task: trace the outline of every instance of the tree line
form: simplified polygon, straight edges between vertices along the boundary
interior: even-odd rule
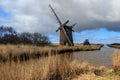
[[[51,43],[48,37],[49,36],[46,36],[40,33],[30,33],[28,32],[18,33],[14,30],[16,29],[11,28],[13,27],[5,26],[0,26],[0,44],[26,44],[41,45],[46,45]]]

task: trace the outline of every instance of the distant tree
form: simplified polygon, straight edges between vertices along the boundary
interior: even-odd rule
[[[120,43],[113,43],[110,45],[120,45]]]
[[[0,26],[0,43],[5,44],[9,43],[16,44],[18,42],[18,38],[17,33],[12,27],[4,26]]]
[[[33,40],[34,44],[39,45],[50,44],[49,38],[46,36],[39,33],[34,33],[33,36]]]
[[[83,45],[90,45],[90,43],[88,39],[85,39],[84,43],[83,41]]]
[[[0,26],[0,44],[5,44],[9,43],[12,44],[28,44],[41,45],[50,44],[49,38],[46,36],[39,33],[30,33],[26,32],[19,34],[11,27],[5,26]]]
[[[40,45],[50,44],[49,38],[48,37],[43,35],[39,33],[33,33],[33,34],[26,32],[25,32],[21,34],[19,38],[21,43],[25,44],[29,44]]]
[[[28,33],[29,32],[25,32],[21,34],[20,35],[19,37],[20,43],[27,44],[32,44],[32,34]]]

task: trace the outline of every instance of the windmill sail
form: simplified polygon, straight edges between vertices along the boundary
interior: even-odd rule
[[[62,24],[60,20],[54,10],[50,4],[49,6],[57,19],[58,22],[61,27]]]

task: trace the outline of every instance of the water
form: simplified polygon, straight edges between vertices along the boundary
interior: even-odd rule
[[[78,62],[82,62],[86,61],[90,63],[91,65],[96,66],[102,66],[100,65],[105,66],[108,68],[112,68],[113,67],[112,64],[112,57],[115,50],[115,49],[107,47],[103,47],[100,51],[86,51],[74,52],[72,55],[72,59],[77,61]]]

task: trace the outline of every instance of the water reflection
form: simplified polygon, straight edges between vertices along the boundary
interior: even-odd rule
[[[76,52],[69,54],[71,53],[65,54],[64,55],[70,60],[76,60],[78,62],[82,62],[86,61],[90,63],[91,65],[96,66],[102,66],[100,65],[105,66],[109,68],[112,68],[112,56],[115,50],[116,49],[105,47],[104,47],[99,51],[84,51]]]

